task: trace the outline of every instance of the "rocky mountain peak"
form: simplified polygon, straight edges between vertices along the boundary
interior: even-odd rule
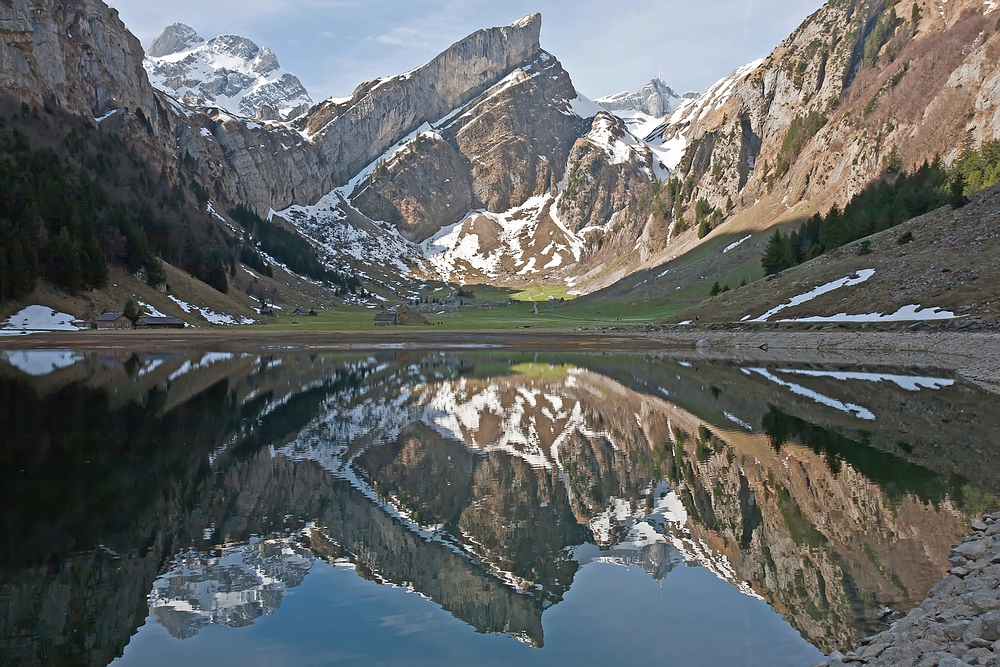
[[[266,46],[261,47],[248,38],[231,34],[222,35],[206,42],[190,27],[179,23],[169,26],[151,45],[143,64],[154,87],[191,103],[218,106],[236,115],[266,120],[289,120],[304,114],[312,105],[312,100],[298,78],[281,68],[276,55]]]
[[[160,35],[151,42],[147,51],[147,55],[153,57],[161,57],[187,50],[205,42],[192,27],[182,23],[175,23],[166,27]]]
[[[669,87],[658,75],[652,79],[638,91],[634,92],[625,91],[597,99],[596,102],[609,111],[639,111],[653,117],[662,117],[674,111],[687,97],[679,94]]]

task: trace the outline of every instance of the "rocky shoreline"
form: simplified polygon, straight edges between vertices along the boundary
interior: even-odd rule
[[[1000,513],[983,516],[982,521],[973,524],[973,533],[953,549],[949,561],[953,566],[948,577],[932,588],[926,600],[883,632],[868,638],[857,649],[846,654],[835,652],[825,661],[813,667],[841,667],[847,665],[868,665],[874,667],[1000,667]]]

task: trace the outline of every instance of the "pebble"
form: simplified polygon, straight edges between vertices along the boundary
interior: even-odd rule
[[[883,632],[865,639],[857,650],[846,653],[835,651],[826,660],[814,667],[843,667],[862,664],[872,667],[906,666],[911,667],[1000,667],[1000,538],[1000,513],[985,516],[971,526],[973,533],[954,548],[949,559],[950,575],[932,588],[926,600]]]

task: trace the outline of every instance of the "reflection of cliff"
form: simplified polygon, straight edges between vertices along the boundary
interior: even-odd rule
[[[676,559],[706,566],[726,580],[764,596],[812,641],[827,648],[849,644],[866,631],[884,605],[905,606],[920,598],[946,568],[947,549],[963,529],[964,519],[952,500],[949,479],[859,444],[838,456],[789,443],[777,453],[766,436],[711,430],[691,413],[657,397],[635,391],[592,371],[554,366],[545,374],[535,369],[483,379],[468,378],[417,385],[408,399],[409,418],[423,425],[388,445],[366,448],[339,460],[341,468],[357,470],[360,480],[417,523],[447,535],[478,560],[524,589],[537,585],[554,602],[562,596],[553,567],[547,573],[533,561],[531,553],[558,554],[575,536],[546,523],[555,503],[567,503],[576,520],[588,526],[594,540],[607,548],[602,559],[641,565],[656,577],[667,573]],[[924,505],[924,489],[935,490],[938,505]],[[693,369],[674,366],[694,382]],[[670,508],[661,501],[668,496],[677,502]],[[657,491],[658,478],[670,482]]]
[[[535,645],[543,644],[542,611],[562,600],[581,564],[592,558],[640,567],[659,580],[683,563],[705,567],[748,594],[763,596],[811,641],[826,649],[856,643],[883,605],[912,605],[947,568],[948,548],[964,530],[963,502],[948,477],[866,445],[856,424],[817,410],[826,422],[820,425],[784,387],[734,367],[637,362],[635,358],[595,357],[582,366],[513,363],[504,357],[406,353],[362,358],[320,357],[231,358],[204,365],[205,355],[171,359],[168,377],[188,362],[200,364],[168,384],[169,402],[156,389],[124,402],[78,384],[35,392],[22,380],[0,380],[4,423],[28,435],[19,445],[2,451],[1,526],[20,550],[0,549],[0,649],[15,664],[105,664],[120,652],[149,609],[175,637],[188,637],[208,622],[240,626],[277,609],[286,590],[301,583],[315,558],[349,560],[361,576],[417,591],[481,632],[508,633]],[[984,408],[958,387],[943,388],[959,407],[973,413]],[[856,400],[885,415],[889,404],[870,385]],[[915,410],[937,402],[935,420],[947,414],[943,400],[919,393],[907,396]],[[800,379],[816,392],[833,393],[830,377]],[[869,438],[885,441],[895,421]],[[68,419],[49,424],[56,409]],[[979,437],[967,423],[962,438]],[[770,437],[759,429],[766,416]]]
[[[1000,468],[981,464],[1000,455],[1000,445],[990,434],[1000,430],[1000,412],[988,408],[993,404],[981,390],[934,371],[832,369],[780,364],[767,366],[694,358],[681,363],[670,357],[654,360],[638,356],[596,357],[575,360],[640,392],[660,394],[709,423],[738,430],[758,430],[772,406],[785,413],[883,451],[897,459],[906,460],[945,477],[956,475],[973,482],[977,489],[1000,495]],[[858,419],[848,406],[859,407],[875,419]],[[913,381],[911,374],[926,379]]]
[[[172,557],[175,546],[200,538],[207,521],[195,503],[213,495],[214,478],[209,463],[228,457],[227,447],[268,437],[267,442],[286,437],[290,431],[314,416],[326,395],[350,386],[349,377],[327,364],[308,362],[268,368],[263,363],[243,365],[243,372],[203,383],[201,389],[167,410],[163,390],[153,387],[122,397],[105,388],[91,389],[80,382],[40,388],[28,379],[0,379],[0,421],[9,433],[18,433],[0,448],[0,525],[6,537],[0,545],[0,653],[10,665],[107,665],[123,648],[149,611],[145,600],[161,567]],[[311,405],[297,404],[289,392],[298,392],[319,382],[327,394],[313,396]],[[191,368],[192,381],[200,370]]]

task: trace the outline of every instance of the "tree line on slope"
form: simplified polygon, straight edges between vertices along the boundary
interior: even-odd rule
[[[162,260],[181,268],[222,293],[227,292],[238,261],[271,278],[273,269],[252,243],[223,232],[205,210],[210,197],[198,179],[196,162],[186,154],[181,156],[172,175],[165,166],[158,172],[119,134],[46,108],[41,111],[0,95],[0,302],[23,298],[34,291],[40,278],[69,293],[107,286],[109,266],[121,266],[153,286],[167,282]],[[296,234],[265,222],[243,209],[240,223],[255,234],[264,251],[293,270],[332,285],[340,294],[357,291],[362,285],[357,277],[327,270],[319,263],[311,246]]]
[[[321,282],[327,283],[334,287],[338,295],[343,295],[349,292],[353,294],[362,288],[360,280],[357,276],[328,269],[319,261],[311,245],[301,236],[266,220],[241,203],[229,211],[230,217],[253,236],[263,251],[295,272]],[[269,266],[265,275],[271,275]],[[255,268],[250,262],[246,262],[250,267]]]
[[[109,265],[123,266],[135,274],[143,275],[150,285],[164,284],[166,277],[159,257],[182,267],[191,274],[223,292],[228,288],[226,264],[233,265],[232,251],[212,228],[192,223],[184,209],[189,196],[178,182],[171,184],[164,171],[154,176],[146,162],[114,133],[104,133],[85,123],[75,122],[67,134],[53,111],[42,113],[23,104],[19,112],[0,118],[0,301],[20,298],[33,292],[40,277],[71,293],[107,285]]]
[[[777,229],[769,240],[761,261],[765,274],[771,275],[814,258],[853,241],[891,228],[908,220],[949,204],[956,208],[965,204],[967,195],[1000,182],[1000,140],[987,141],[977,150],[967,138],[959,157],[949,169],[938,159],[925,163],[913,172],[899,172],[894,179],[884,178],[870,185],[854,197],[843,209],[833,206],[825,215],[815,214],[788,235]],[[894,159],[889,159],[889,170],[895,171]]]

